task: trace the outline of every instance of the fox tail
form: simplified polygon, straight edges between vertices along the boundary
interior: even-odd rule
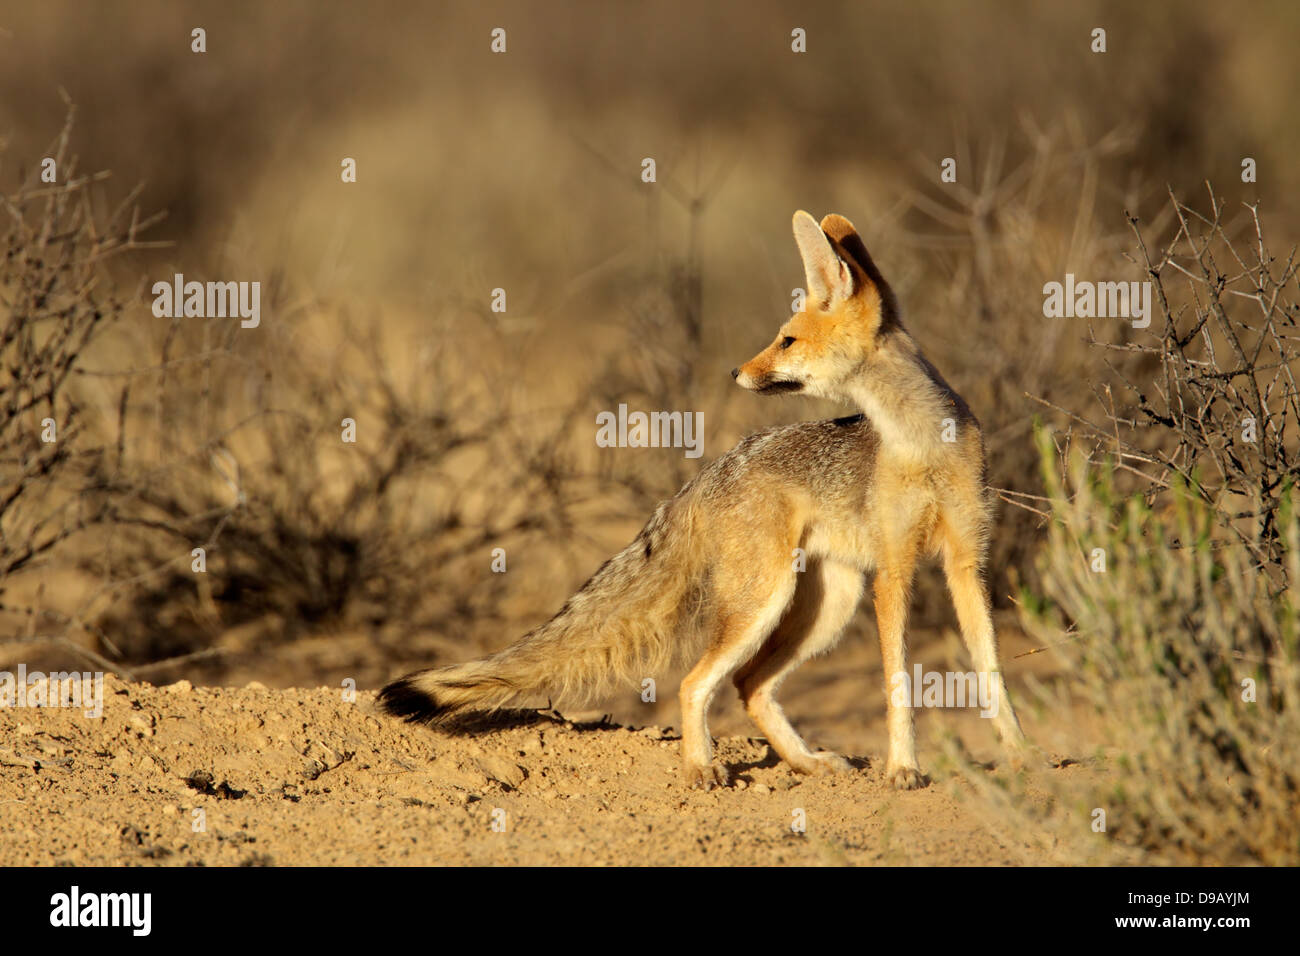
[[[605,563],[569,600],[555,616],[498,653],[466,663],[421,670],[393,681],[379,692],[379,703],[387,713],[413,722],[438,723],[468,711],[494,710],[524,697],[546,693],[557,700],[585,699],[658,673],[692,649],[696,630],[693,625],[700,600],[698,562],[692,552],[689,509],[662,502],[647,525],[627,547]]]

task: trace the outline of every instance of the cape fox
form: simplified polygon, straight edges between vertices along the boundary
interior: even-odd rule
[[[893,675],[906,672],[905,618],[916,564],[926,556],[941,558],[963,636],[978,671],[987,673],[998,705],[994,724],[1005,744],[1018,752],[1024,740],[1000,674],[995,637],[982,571],[992,515],[980,427],[970,409],[927,360],[900,320],[896,299],[851,223],[837,214],[818,221],[799,210],[792,225],[806,273],[806,307],[786,322],[770,345],[731,374],[739,386],[763,394],[804,393],[853,405],[861,415],[767,429],[745,439],[660,505],[632,543],[602,566],[551,619],[499,653],[467,663],[419,671],[383,687],[379,701],[389,713],[414,721],[437,722],[466,711],[494,709],[527,695],[595,694],[618,684],[636,686],[675,659],[699,656],[680,686],[685,783],[706,789],[729,782],[726,769],[715,760],[705,717],[716,690],[730,674],[749,714],[780,757],[801,774],[846,769],[849,762],[834,753],[810,750],[774,700],[779,685],[801,662],[832,647],[859,605],[866,572],[874,571],[872,587],[885,673],[889,746],[885,777],[896,787],[907,790],[925,784],[916,759],[911,705],[889,693]]]

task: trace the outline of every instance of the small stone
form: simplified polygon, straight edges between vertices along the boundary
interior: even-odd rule
[[[518,787],[527,777],[527,773],[523,767],[507,759],[493,756],[486,756],[475,761],[477,768],[487,777],[514,788]]]
[[[183,679],[162,688],[163,691],[172,694],[182,695],[189,694],[193,689],[192,684],[187,680]]]
[[[130,718],[130,724],[139,732],[142,737],[152,737],[154,732],[151,719],[146,719],[139,715],[135,715]]]

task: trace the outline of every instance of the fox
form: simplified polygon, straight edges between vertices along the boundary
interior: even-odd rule
[[[883,778],[892,787],[908,791],[928,784],[917,760],[913,711],[907,694],[890,694],[895,675],[907,674],[906,620],[914,578],[921,560],[940,560],[963,638],[977,671],[986,675],[996,704],[993,726],[1018,767],[1026,742],[1005,687],[984,573],[994,514],[981,428],[971,409],[928,360],[902,322],[897,300],[849,219],[834,213],[819,221],[800,209],[791,225],[806,277],[804,302],[763,350],[730,373],[738,386],[764,396],[798,394],[828,399],[857,410],[852,416],[768,428],[748,436],[660,504],[632,543],[602,565],[551,619],[499,652],[477,660],[416,671],[385,685],[377,698],[384,712],[412,722],[438,724],[472,711],[490,711],[529,696],[592,698],[674,664],[694,662],[679,686],[683,782],[694,790],[729,786],[729,769],[716,759],[706,717],[719,688],[730,675],[747,713],[778,757],[800,775],[850,770],[850,761],[835,752],[809,749],[775,699],[780,685],[803,662],[834,647],[856,612],[870,577],[885,683],[888,751]]]

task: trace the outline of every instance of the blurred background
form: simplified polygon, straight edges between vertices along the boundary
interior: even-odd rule
[[[1290,3],[648,3],[47,3],[0,3],[0,191],[11,197],[11,250],[63,228],[81,240],[80,279],[65,292],[88,322],[49,414],[74,426],[66,481],[26,482],[6,513],[0,620],[6,658],[50,667],[104,665],[138,679],[372,686],[412,666],[449,662],[501,646],[545,618],[683,482],[755,427],[842,412],[799,398],[762,399],[734,388],[727,372],[769,342],[804,279],[788,225],[795,208],[852,219],[900,297],[909,329],[986,426],[992,484],[1009,495],[1041,493],[1032,423],[1048,407],[1089,408],[1103,364],[1083,322],[1042,318],[1042,285],[1065,275],[1141,280],[1127,212],[1157,234],[1170,227],[1169,192],[1198,203],[1212,181],[1234,231],[1252,228],[1242,202],[1256,202],[1275,236],[1297,235],[1297,7]],[[705,412],[704,459],[687,460],[679,449],[596,449],[595,414],[618,406]],[[180,271],[187,279],[262,282],[262,323],[153,317],[148,286]],[[1029,556],[1043,538],[1040,514],[1003,503],[989,573],[1006,646],[1022,652],[1011,595],[1034,577]],[[936,664],[962,653],[938,574],[926,574],[912,609],[918,648]],[[838,672],[813,669],[793,683],[794,711],[834,732],[846,699],[884,711],[860,670],[848,698],[816,695]],[[40,190],[40,160],[58,154],[64,176],[108,171],[57,208]],[[135,210],[166,215],[139,234],[128,226]],[[10,269],[0,288],[32,290],[36,280]],[[1115,322],[1094,334],[1121,343],[1132,330]],[[872,615],[865,608],[854,628],[874,644]],[[1241,182],[1242,158],[1256,160],[1259,183]],[[356,445],[340,442],[342,419],[357,421]],[[957,183],[939,182],[943,159],[956,159]],[[357,182],[341,182],[342,159],[356,159]],[[506,549],[507,573],[490,571],[496,547]],[[644,158],[656,160],[657,183],[641,181]],[[506,30],[506,53],[491,52],[493,29]],[[206,31],[206,53],[191,52],[193,29]],[[806,53],[791,52],[794,29],[806,30]],[[617,702],[608,707],[629,720],[646,712]],[[39,402],[16,417],[35,431]],[[113,257],[99,255],[106,234],[120,238]],[[1091,52],[1095,28],[1105,29],[1106,52]],[[852,661],[878,659],[859,638]]]

